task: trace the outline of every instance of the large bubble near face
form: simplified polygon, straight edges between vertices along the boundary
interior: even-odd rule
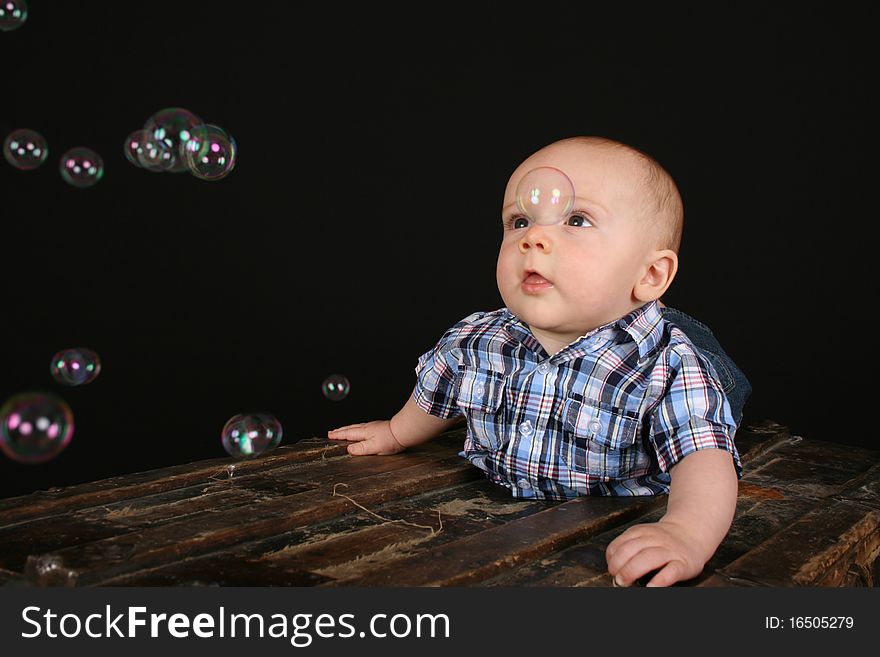
[[[241,459],[257,456],[276,447],[281,441],[283,433],[281,424],[273,415],[266,413],[237,414],[229,419],[224,426],[221,433],[221,441],[224,448],[231,456]]]
[[[30,392],[16,395],[7,400],[0,409],[0,450],[13,460],[22,463],[35,464],[47,461],[55,457],[66,448],[72,438],[74,427],[73,414],[65,401],[50,393]]]
[[[173,161],[165,170],[174,173],[178,173],[188,171],[187,163],[183,157],[183,147],[192,137],[194,128],[204,123],[200,118],[188,110],[176,107],[161,110],[149,118],[144,126],[144,137],[163,142],[167,147]],[[141,166],[145,166],[143,160],[140,159]]]
[[[567,218],[573,207],[575,196],[574,185],[568,176],[559,169],[552,167],[539,167],[526,173],[519,182],[516,189],[516,205],[519,211],[535,223],[545,225],[552,225],[560,223]]]

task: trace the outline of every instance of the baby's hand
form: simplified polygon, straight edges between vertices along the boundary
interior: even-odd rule
[[[390,421],[384,420],[350,425],[329,431],[327,435],[329,439],[336,440],[359,441],[347,446],[347,452],[352,455],[367,455],[371,454],[388,455],[397,453],[406,449],[395,438],[390,429]]]
[[[629,528],[610,543],[605,551],[609,574],[613,576],[617,585],[628,586],[647,573],[659,569],[659,572],[645,585],[650,587],[659,586],[668,586],[678,581],[694,578],[701,573],[707,559],[697,541],[687,534],[686,528],[673,523],[661,521],[656,523],[639,524]]]

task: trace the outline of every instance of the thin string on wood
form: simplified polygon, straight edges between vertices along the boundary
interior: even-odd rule
[[[321,455],[322,460],[327,460],[326,454],[330,451],[334,451],[335,454],[339,452],[340,445],[332,444],[326,447],[326,448],[322,450]],[[348,454],[345,451],[344,454]]]
[[[413,523],[400,519],[392,519],[386,518],[368,509],[350,497],[346,495],[337,492],[337,487],[341,486],[348,487],[349,484],[341,483],[334,484],[332,495],[342,497],[348,500],[356,506],[376,518],[385,522],[399,523],[418,528],[430,530],[432,535],[440,533],[443,527],[442,522],[442,518],[438,509],[438,516],[439,528],[436,529],[430,526]]]
[[[208,478],[208,481],[216,481],[220,483],[232,483],[228,481],[234,476],[236,466],[235,464],[231,464],[222,467],[217,473]],[[202,489],[202,494],[204,494],[211,489],[211,484],[207,487]],[[226,477],[222,477],[225,473]]]
[[[211,480],[226,479],[232,478],[235,474],[236,464],[230,464],[220,468],[217,473],[208,478]],[[223,474],[227,475],[224,479]]]

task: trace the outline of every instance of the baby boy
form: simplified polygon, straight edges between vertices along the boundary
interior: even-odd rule
[[[683,220],[682,200],[671,177],[653,158],[624,144],[598,137],[577,137],[556,142],[531,155],[513,173],[506,188],[502,211],[503,235],[497,263],[497,284],[506,308],[471,314],[448,329],[434,348],[418,359],[416,386],[409,400],[391,420],[350,425],[328,432],[328,438],[355,441],[347,450],[351,455],[392,454],[440,435],[464,416],[468,430],[462,455],[519,498],[565,499],[580,495],[668,495],[666,514],[656,523],[633,525],[609,544],[605,557],[616,584],[626,586],[652,571],[657,571],[647,586],[664,586],[697,576],[729,530],[735,509],[741,466],[733,439],[741,415],[726,393],[723,366],[695,345],[674,318],[659,301],[676,275]],[[517,189],[523,177],[541,168],[563,172],[573,184],[574,200],[559,222],[534,221],[517,201]]]

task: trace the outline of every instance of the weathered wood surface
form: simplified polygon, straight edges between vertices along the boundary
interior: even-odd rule
[[[666,498],[581,498],[566,502],[516,500],[457,455],[464,436],[460,428],[418,448],[394,456],[348,457],[343,444],[315,438],[283,447],[255,460],[214,459],[0,500],[0,585],[77,586],[610,586],[603,549],[631,524],[658,520],[665,508]],[[730,532],[700,576],[681,586],[875,586],[880,580],[880,451],[792,437],[782,425],[767,422],[740,430],[737,439],[746,474],[740,485],[736,516]]]

